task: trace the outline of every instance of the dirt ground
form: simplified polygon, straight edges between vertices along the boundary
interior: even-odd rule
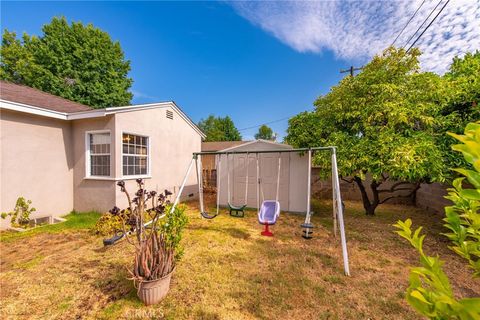
[[[418,264],[418,256],[393,230],[392,224],[399,219],[412,218],[415,226],[423,225],[427,233],[425,251],[430,254],[439,254],[445,262],[445,270],[458,297],[480,296],[480,281],[472,279],[465,263],[448,249],[446,238],[441,235],[441,216],[427,213],[411,207],[383,205],[376,217],[365,217],[359,203],[347,202],[346,224],[351,273],[350,278],[343,275],[340,242],[332,234],[331,212],[327,202],[312,219],[316,227],[313,240],[301,239],[301,215],[282,214],[277,225],[273,229],[275,235],[272,239],[259,235],[262,227],[257,223],[255,212],[248,212],[246,218],[233,218],[224,213],[213,220],[200,219],[197,209],[190,205],[188,212],[190,220],[184,237],[185,255],[176,268],[169,294],[165,300],[157,306],[145,307],[136,299],[136,291],[131,281],[127,279],[127,267],[131,260],[132,249],[125,241],[107,249],[102,246],[102,239],[86,231],[67,231],[56,234],[41,234],[0,244],[1,255],[0,286],[0,318],[5,319],[307,319],[420,319],[404,300],[404,292],[408,284],[408,266]]]

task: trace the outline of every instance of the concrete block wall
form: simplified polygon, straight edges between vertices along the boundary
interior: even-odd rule
[[[442,214],[444,213],[444,207],[453,204],[450,200],[445,199],[444,196],[447,195],[447,190],[448,186],[438,183],[433,183],[431,184],[422,184],[420,189],[417,192],[416,203],[414,204],[418,207],[430,212]]]
[[[312,170],[312,196],[319,199],[332,199],[332,189],[331,180],[326,181],[319,178],[320,171],[324,169],[315,167]],[[348,200],[361,201],[362,199],[360,191],[356,183],[349,183],[340,179],[340,188],[343,200]],[[391,204],[400,204],[413,205],[413,198],[395,198],[388,201]],[[372,194],[370,191],[370,185],[371,180],[368,176],[365,181],[365,186],[370,199],[372,198]],[[382,184],[381,189],[386,189],[391,187],[396,181],[388,181]],[[394,194],[403,195],[407,194],[411,191],[399,191]],[[380,198],[387,196],[391,196],[391,194],[386,195],[382,193]]]

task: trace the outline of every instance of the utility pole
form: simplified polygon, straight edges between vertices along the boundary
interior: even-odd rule
[[[354,71],[358,71],[363,69],[363,65],[362,67],[354,68],[356,67],[352,66],[348,69],[344,70],[340,70],[340,73],[344,73],[349,72],[352,77],[354,76]]]

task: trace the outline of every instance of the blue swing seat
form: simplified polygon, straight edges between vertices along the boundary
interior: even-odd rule
[[[267,225],[271,225],[275,224],[279,216],[280,212],[280,204],[278,201],[272,200],[265,200],[262,204],[260,209],[258,213],[258,220],[260,224]]]

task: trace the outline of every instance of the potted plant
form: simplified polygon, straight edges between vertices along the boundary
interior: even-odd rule
[[[176,263],[180,258],[183,252],[180,246],[183,230],[187,222],[184,207],[171,209],[171,204],[168,199],[172,192],[165,190],[161,195],[154,191],[146,191],[143,179],[136,179],[138,187],[133,200],[126,189],[123,181],[116,183],[127,198],[129,206],[125,211],[115,207],[109,212],[122,218],[123,231],[134,236],[125,238],[135,247],[135,255],[133,265],[129,271],[137,289],[137,296],[147,305],[158,303],[165,297],[169,290],[171,277],[176,267]],[[128,211],[129,215],[121,214]]]

